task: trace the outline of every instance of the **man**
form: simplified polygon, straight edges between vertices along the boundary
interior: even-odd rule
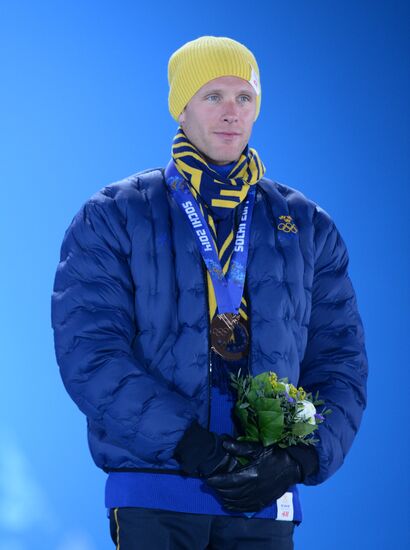
[[[332,220],[322,209],[295,190],[264,178],[265,168],[256,151],[247,145],[262,102],[259,69],[253,54],[243,44],[223,37],[202,37],[184,45],[172,55],[168,66],[170,112],[179,125],[172,147],[172,158],[166,169],[149,170],[104,188],[83,205],[65,234],[52,297],[52,315],[57,359],[67,391],[87,417],[90,450],[97,465],[107,472],[106,505],[110,512],[111,535],[118,549],[188,548],[293,549],[293,527],[302,520],[297,483],[312,485],[323,482],[340,467],[358,429],[365,404],[367,366],[363,330],[347,268],[347,250]],[[320,395],[333,412],[319,428],[317,446],[297,445],[284,449],[237,442],[231,414],[234,400],[229,382],[230,373],[254,374],[271,371]],[[242,455],[248,458],[245,467],[238,460]]]

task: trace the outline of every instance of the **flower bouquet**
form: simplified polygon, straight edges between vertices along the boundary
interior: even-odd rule
[[[262,373],[254,377],[250,375],[242,377],[240,372],[236,375],[231,374],[231,382],[237,393],[237,401],[234,408],[234,413],[239,422],[243,434],[238,439],[244,441],[260,442],[264,447],[275,444],[283,448],[302,443],[313,446],[318,440],[312,437],[313,433],[332,410],[324,408],[320,414],[316,409],[324,404],[317,392],[314,398],[311,393],[307,393],[302,387],[297,388],[288,382],[288,378],[278,379],[277,374],[273,372]]]

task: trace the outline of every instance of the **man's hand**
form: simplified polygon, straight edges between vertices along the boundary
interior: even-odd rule
[[[292,448],[283,449],[274,445],[264,448],[260,444],[230,440],[222,444],[234,457],[246,457],[250,462],[246,465],[238,468],[231,472],[215,474],[207,477],[206,482],[215,492],[222,502],[225,508],[231,511],[244,512],[256,512],[271,504],[285,493],[291,485],[302,482],[306,476],[314,472],[318,465],[317,453],[313,447],[303,445]]]
[[[202,476],[208,476],[219,473],[226,472],[231,472],[238,464],[236,457],[223,446],[224,442],[235,442],[231,437],[226,435],[220,436],[203,428],[195,421],[185,432],[178,444],[175,450],[174,456],[181,466],[181,469],[188,474],[198,473]]]

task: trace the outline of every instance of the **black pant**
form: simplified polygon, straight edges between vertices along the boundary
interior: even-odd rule
[[[277,521],[269,519],[263,519],[179,513],[167,511],[141,508],[117,508],[110,511],[110,526],[111,536],[117,550],[255,550],[293,550],[293,536],[294,524],[290,522]]]

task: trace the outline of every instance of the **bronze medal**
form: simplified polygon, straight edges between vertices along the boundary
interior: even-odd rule
[[[238,360],[246,356],[248,352],[249,342],[249,336],[246,327],[239,314],[229,313],[215,315],[211,323],[211,348],[227,361],[233,361]]]

